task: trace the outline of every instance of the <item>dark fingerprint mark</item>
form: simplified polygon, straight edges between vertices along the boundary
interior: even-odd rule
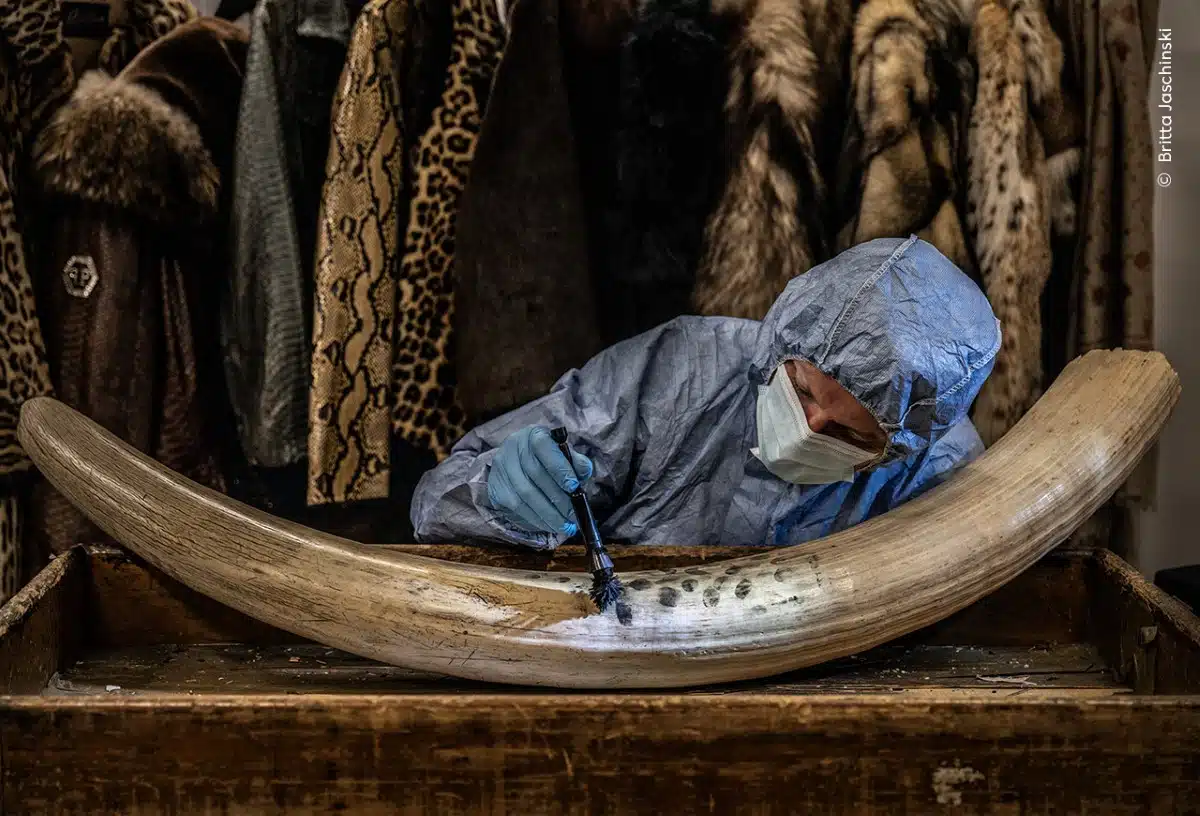
[[[678,601],[679,595],[679,591],[671,587],[662,587],[659,594],[659,601],[662,606],[667,607],[675,607]]]
[[[632,624],[633,616],[631,607],[623,601],[618,600],[615,607],[618,620],[620,624],[628,626]]]
[[[744,579],[737,584],[735,591],[735,596],[739,599],[744,599],[750,593],[752,585],[750,579]]]

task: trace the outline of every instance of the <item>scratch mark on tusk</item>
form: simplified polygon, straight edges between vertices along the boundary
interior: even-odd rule
[[[820,570],[820,561],[818,556],[815,553],[808,556],[807,561],[811,568],[818,587],[822,587],[824,584],[824,580]]]

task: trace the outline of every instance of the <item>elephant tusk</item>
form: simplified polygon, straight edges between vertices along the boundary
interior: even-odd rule
[[[470,566],[382,550],[302,527],[240,504],[168,470],[61,403],[45,398],[29,400],[20,413],[20,441],[49,481],[109,535],[175,579],[254,618],[324,644],[387,663],[478,680],[543,686],[609,689],[679,687],[764,677],[856,653],[940,620],[1002,586],[1066,538],[1114,493],[1153,443],[1179,397],[1178,377],[1161,353],[1096,350],[1073,362],[1017,426],[985,454],[931,493],[871,521],[813,543],[698,567],[623,574],[626,593],[619,609],[600,615],[588,598],[589,576]]]

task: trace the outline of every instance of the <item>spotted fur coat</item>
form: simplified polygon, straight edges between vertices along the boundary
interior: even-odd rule
[[[1002,325],[1003,342],[992,374],[975,403],[973,418],[986,445],[995,442],[1008,431],[1040,396],[1043,388],[1041,299],[1051,271],[1051,231],[1069,234],[1075,231],[1076,212],[1069,182],[1078,169],[1081,152],[1075,118],[1062,90],[1063,50],[1039,0],[978,0],[969,41],[980,73],[970,119],[967,150],[969,172],[966,219],[985,290]]]
[[[49,393],[51,388],[42,333],[37,318],[21,219],[27,194],[23,184],[26,149],[43,120],[69,95],[73,80],[69,51],[63,39],[57,3],[48,0],[3,0],[0,4],[0,186],[0,604],[12,595],[22,582],[22,545],[24,525],[20,479],[32,466],[17,442],[16,431],[20,405],[29,397]]]
[[[1043,387],[1041,297],[1051,269],[1051,235],[1072,236],[1076,224],[1071,180],[1079,165],[1081,136],[1075,102],[1063,94],[1063,50],[1039,0],[863,0],[850,16],[850,3],[763,1],[750,5],[728,0],[714,3],[714,9],[741,16],[730,58],[730,88],[726,109],[731,164],[722,197],[708,223],[705,254],[693,299],[702,313],[760,318],[789,280],[843,248],[876,237],[920,234],[975,277],[987,293],[1004,326],[1004,342],[995,370],[976,404],[974,417],[987,444],[1001,437],[1037,399]],[[848,109],[834,162],[821,147],[837,104],[845,64]]]
[[[1041,300],[1051,269],[1051,234],[1070,237],[1076,228],[1071,178],[1078,168],[1081,136],[1075,105],[1064,96],[1062,47],[1039,0],[866,0],[856,15],[851,65],[853,108],[837,185],[842,205],[838,249],[875,237],[920,234],[978,279],[1003,324],[1003,345],[994,371],[975,406],[974,418],[986,444],[999,439],[1037,399],[1043,386]]]

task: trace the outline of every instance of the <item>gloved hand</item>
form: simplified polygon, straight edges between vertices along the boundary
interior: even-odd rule
[[[492,462],[487,482],[489,502],[514,526],[533,532],[562,533],[568,536],[574,535],[578,529],[569,496],[579,485],[592,477],[594,469],[591,460],[572,450],[574,471],[546,428],[532,425],[510,435],[500,446]]]

